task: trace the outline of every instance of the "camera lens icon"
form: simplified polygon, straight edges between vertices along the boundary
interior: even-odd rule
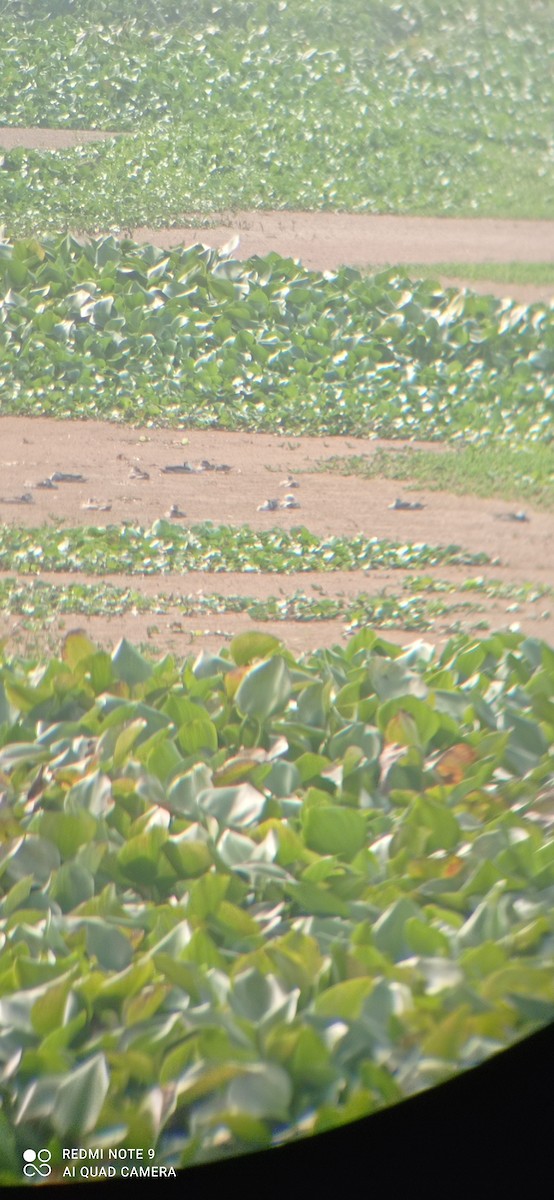
[[[30,1148],[24,1151],[22,1155],[24,1161],[23,1174],[28,1178],[32,1178],[37,1175],[43,1178],[48,1178],[52,1169],[50,1165],[51,1153],[48,1149],[44,1148],[39,1150],[38,1152]]]

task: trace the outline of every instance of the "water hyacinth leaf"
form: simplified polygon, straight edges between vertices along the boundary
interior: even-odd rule
[[[499,881],[493,885],[490,891],[476,907],[457,934],[457,941],[463,947],[476,946],[485,941],[500,941],[509,931],[509,921],[506,904],[502,904],[502,895],[505,885],[503,881]]]
[[[314,1002],[314,1011],[320,1016],[339,1018],[346,1021],[359,1019],[364,1002],[371,993],[374,983],[368,978],[346,980],[329,987],[318,995]]]
[[[0,682],[0,728],[4,725],[8,725],[16,714],[12,711],[4,684]]]
[[[298,762],[292,763],[284,761],[274,763],[265,776],[263,781],[264,787],[268,789],[272,795],[279,797],[284,797],[291,796],[303,781],[301,773],[299,769]]]
[[[212,782],[212,774],[209,768],[204,764],[197,764],[184,774],[174,779],[165,794],[165,803],[170,812],[184,816],[198,817],[198,797],[209,789]]]
[[[435,765],[435,770],[441,781],[448,785],[456,785],[462,782],[472,764],[477,760],[477,754],[474,748],[466,743],[457,743],[441,755]]]
[[[71,806],[72,810],[79,809],[94,817],[103,817],[107,815],[113,806],[114,802],[110,777],[100,771],[93,771],[77,782],[69,789],[67,796],[67,807]]]
[[[300,783],[305,784],[318,777],[332,765],[330,759],[325,756],[309,752],[305,752],[296,759],[294,764]]]
[[[327,702],[327,688],[318,681],[303,688],[297,700],[297,708],[299,719],[304,725],[312,725],[316,728],[323,729],[325,724],[325,718]]]
[[[425,698],[427,694],[427,688],[420,676],[415,674],[405,667],[403,663],[384,658],[374,657],[368,667],[368,674],[370,682],[381,702],[410,695],[420,698]]]
[[[212,863],[212,855],[206,843],[200,839],[192,840],[185,834],[169,838],[164,842],[162,848],[165,855],[179,879],[195,878],[209,869]]]
[[[428,702],[411,695],[407,695],[400,698],[390,700],[380,705],[377,714],[377,724],[381,730],[386,730],[386,740],[398,742],[402,744],[419,744],[425,749],[440,728],[441,721],[436,711]],[[395,720],[401,723],[397,726],[392,724]]]
[[[291,1021],[295,1014],[300,991],[296,988],[289,991],[284,990],[273,975],[263,975],[254,968],[235,977],[229,998],[232,1009],[239,1016],[259,1027],[264,1028],[278,1020]]]
[[[223,899],[220,905],[217,914],[218,925],[228,940],[232,939],[233,944],[241,944],[242,939],[252,945],[263,946],[263,939],[257,922],[239,907]]]
[[[5,873],[7,878],[13,883],[31,873],[37,885],[44,885],[48,880],[52,872],[60,866],[60,854],[58,849],[51,841],[41,837],[32,835],[27,835],[8,862]]]
[[[239,1143],[254,1150],[260,1149],[271,1144],[271,1132],[268,1124],[243,1112],[224,1112],[221,1118],[222,1123],[228,1128]]]
[[[98,651],[98,647],[93,644],[83,631],[75,631],[66,635],[63,642],[62,649],[62,659],[74,670],[83,662],[87,663]]]
[[[310,807],[303,817],[303,829],[306,845],[321,854],[333,854],[350,861],[366,842],[366,821],[362,813],[339,806],[327,805]]]
[[[226,866],[232,869],[251,861],[255,856],[257,845],[253,840],[227,828],[218,841],[217,850],[219,856]]]
[[[247,782],[236,787],[218,788],[209,788],[199,793],[197,800],[198,810],[210,816],[215,817],[219,824],[233,828],[243,828],[253,824],[261,818],[266,805],[266,797]]]
[[[453,851],[458,847],[460,840],[460,828],[455,817],[446,805],[427,796],[420,796],[415,802],[412,812],[412,819],[417,828],[426,827],[431,831],[426,843],[426,850],[429,854],[441,849]]]
[[[24,876],[7,891],[0,904],[0,912],[4,917],[8,916],[23,904],[30,894],[34,881],[34,877],[31,874]]]
[[[137,742],[141,744],[155,733],[162,729],[169,729],[171,725],[171,719],[166,713],[141,701],[131,701],[122,699],[118,696],[108,696],[100,698],[97,703],[103,719],[101,728],[105,731],[112,728],[117,728],[128,721],[145,720],[144,731],[138,734]]]
[[[234,663],[238,666],[248,665],[257,659],[264,659],[282,650],[282,643],[275,637],[256,630],[252,630],[235,636],[231,641],[229,647],[229,653]]]
[[[261,1119],[269,1119],[281,1121],[287,1120],[293,1093],[293,1087],[289,1076],[285,1070],[277,1064],[265,1062],[253,1065],[231,1082],[227,1095],[227,1103],[230,1109]]]
[[[417,746],[421,744],[417,724],[411,715],[403,710],[399,710],[386,724],[384,730],[385,742],[405,746],[413,745]]]
[[[183,768],[183,758],[175,743],[168,735],[167,730],[159,730],[138,752],[138,757],[145,761],[148,772],[163,784],[164,784]]]
[[[463,1006],[449,1014],[423,1043],[423,1050],[426,1055],[434,1057],[442,1058],[448,1061],[456,1058],[462,1045],[467,1039],[471,1027],[469,1019],[470,1015],[469,1006]]]
[[[307,881],[287,885],[287,890],[290,894],[296,907],[301,913],[316,916],[337,916],[347,918],[349,913],[348,904],[334,891]]]
[[[407,946],[417,955],[430,955],[434,953],[443,956],[450,952],[450,942],[444,933],[418,918],[412,917],[407,919],[404,926],[404,936]]]
[[[193,883],[190,890],[187,908],[187,915],[197,917],[203,920],[209,915],[216,913],[222,901],[226,896],[232,881],[228,875],[207,873]]]
[[[291,691],[290,675],[284,660],[278,656],[274,656],[269,659],[252,667],[243,678],[237,690],[235,698],[238,709],[244,714],[256,718],[259,722],[263,721],[287,704]]]
[[[49,753],[41,747],[37,745],[29,743],[14,743],[16,744],[4,746],[0,751],[0,769],[7,772],[12,770],[20,766],[31,766],[43,762],[47,762],[49,758]]]
[[[64,812],[60,813],[46,812],[41,815],[39,828],[41,836],[53,843],[58,849],[63,859],[72,858],[80,846],[86,844],[93,839],[97,826],[96,819],[88,812],[82,810],[75,812]]]
[[[123,1006],[123,1017],[127,1026],[132,1026],[148,1021],[159,1009],[165,999],[169,989],[165,984],[148,985],[142,992],[129,999]],[[151,1061],[147,1059],[147,1074],[150,1075]]]
[[[188,1107],[198,1100],[219,1090],[240,1075],[243,1069],[240,1065],[233,1063],[225,1063],[206,1066],[202,1063],[196,1063],[185,1071],[179,1080],[177,1089],[178,1093],[177,1112],[182,1103]]]
[[[94,894],[94,877],[90,870],[75,860],[64,861],[53,876],[51,891],[52,896],[59,905],[63,912],[70,912],[81,904],[91,899]]]
[[[337,1068],[332,1062],[330,1051],[320,1036],[308,1025],[302,1029],[298,1037],[294,1051],[288,1065],[292,1077],[296,1083],[323,1088],[330,1084],[337,1076]]]
[[[227,673],[232,667],[232,663],[227,659],[207,651],[202,651],[197,657],[193,665],[194,674],[200,679],[210,678],[221,673]]]
[[[213,782],[218,786],[226,786],[246,781],[255,772],[258,777],[258,769],[261,764],[268,764],[268,755],[262,748],[254,747],[252,748],[244,748],[241,753],[227,758],[223,766],[213,772]],[[271,767],[267,765],[267,772],[271,772]]]
[[[62,1078],[54,1075],[39,1079],[29,1085],[23,1093],[15,1117],[15,1125],[30,1121],[49,1121],[52,1125],[54,1121],[54,1115],[57,1109],[57,1101]]]
[[[217,750],[218,744],[218,738],[216,726],[208,717],[201,719],[195,719],[182,726],[179,731],[177,739],[185,754],[192,754],[199,750]]]
[[[147,727],[147,721],[143,718],[137,718],[124,728],[118,737],[114,747],[113,758],[115,766],[120,766],[124,763],[136,741]]]
[[[11,1174],[15,1176],[19,1170],[20,1164],[20,1158],[13,1130],[10,1125],[4,1113],[0,1109],[0,1171],[6,1176]]]
[[[86,941],[88,954],[97,960],[100,967],[108,971],[122,971],[132,963],[133,952],[131,942],[118,928],[90,919],[86,923]]]
[[[77,1137],[86,1135],[94,1128],[108,1092],[110,1079],[104,1055],[99,1053],[83,1063],[65,1077],[58,1087],[55,1110],[52,1115],[52,1123],[59,1135]]]
[[[31,1011],[31,1018],[34,1030],[42,1037],[67,1023],[68,998],[72,984],[71,978],[66,978],[60,980],[52,986],[44,990],[40,998],[36,1000]]]
[[[131,686],[144,682],[152,676],[152,666],[136,649],[130,642],[123,638],[116,647],[112,655],[112,663],[116,677]]]
[[[526,718],[513,709],[506,707],[505,724],[510,728],[510,736],[504,757],[506,765],[520,775],[524,775],[535,768],[547,750],[548,742],[540,727],[537,723]]]
[[[158,876],[160,867],[160,852],[167,838],[166,829],[156,826],[144,833],[130,839],[120,850],[117,856],[117,862],[125,876],[137,884],[147,886],[155,881]]]
[[[387,908],[373,926],[372,937],[375,944],[379,950],[391,957],[393,961],[397,961],[403,957],[408,949],[404,932],[407,921],[411,918],[421,919],[421,913],[417,906],[409,899],[402,897]]]
[[[331,758],[339,758],[346,754],[351,747],[356,746],[361,749],[369,762],[376,761],[381,749],[381,738],[377,730],[359,721],[357,721],[346,725],[329,740],[328,751]]]
[[[247,674],[250,668],[250,664],[246,664],[241,666],[237,666],[228,671],[225,676],[225,690],[229,700],[234,698],[240,684]]]

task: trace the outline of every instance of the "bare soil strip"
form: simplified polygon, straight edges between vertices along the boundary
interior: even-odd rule
[[[329,212],[309,212],[284,210],[209,214],[210,228],[202,228],[202,241],[217,247],[235,237],[240,237],[239,251],[243,257],[275,251],[283,256],[292,255],[301,259],[305,266],[320,270],[333,269],[345,263],[354,266],[382,266],[404,262],[428,263],[445,262],[554,262],[554,221],[506,220],[491,218],[445,218]],[[132,232],[137,241],[151,241],[154,236],[158,245],[170,247],[190,240],[191,230],[199,227],[206,218],[194,214],[184,218],[182,227],[159,230],[136,228]]]
[[[180,227],[157,229],[142,227],[128,230],[134,240],[167,248],[199,242],[218,249],[239,238],[232,256],[244,259],[274,251],[283,256],[299,259],[308,269],[333,270],[345,264],[363,269],[381,269],[389,265],[408,264],[461,263],[554,262],[554,221],[518,221],[481,218],[441,218],[322,212],[260,211],[187,216]],[[554,301],[554,287],[549,285],[444,279],[440,282],[504,298],[512,298],[524,303]]]
[[[278,638],[296,655],[345,644],[348,637],[358,630],[346,627],[342,619],[323,621],[256,621],[246,613],[209,614],[190,617],[181,614],[127,613],[120,616],[81,616],[54,618],[38,637],[34,630],[26,631],[23,618],[0,615],[0,638],[7,638],[9,652],[33,657],[38,649],[57,656],[66,633],[78,629],[83,630],[93,642],[111,652],[121,639],[125,638],[147,653],[157,658],[169,653],[181,658],[207,651],[217,654],[235,635],[255,628]],[[422,641],[442,648],[453,635],[462,630],[467,633],[475,632],[476,639],[486,637],[487,629],[477,627],[477,615],[456,625],[456,620],[461,614],[454,612],[449,618],[437,619],[431,632],[416,632],[400,628],[387,629],[368,619],[367,625],[387,641],[403,646]],[[508,629],[515,622],[526,634],[552,641],[552,624],[547,621],[523,622],[519,613],[508,622],[505,612],[501,610],[496,621],[494,611],[479,615],[490,624],[490,631]]]
[[[347,477],[316,470],[318,462],[338,454],[370,454],[391,442],[341,437],[313,437],[285,438],[280,435],[207,431],[143,430],[96,421],[76,422],[39,418],[0,417],[1,520],[5,523],[33,528],[45,522],[72,526],[118,524],[124,521],[148,527],[176,504],[185,514],[179,525],[192,525],[205,521],[226,525],[250,525],[253,529],[292,528],[301,524],[320,537],[363,535],[406,543],[423,542],[433,545],[458,545],[471,554],[483,551],[506,566],[527,572],[528,578],[554,582],[554,515],[525,508],[530,520],[522,523],[497,518],[514,510],[514,503],[410,488],[394,480]],[[35,486],[56,471],[84,476],[82,482],[59,482],[55,488],[42,489]],[[281,500],[293,494],[300,508],[258,511],[258,506],[271,499]],[[390,508],[398,496],[422,503],[422,509],[413,511]],[[206,460],[208,469],[167,473],[162,469],[186,463],[197,469]],[[29,493],[33,502],[12,505],[9,498]],[[91,501],[112,506],[106,510],[80,507]],[[296,489],[285,485],[289,475],[301,485]],[[146,479],[136,477],[137,469],[148,474]]]
[[[179,598],[214,594],[285,598],[300,590],[312,596],[408,595],[401,585],[409,575],[424,574],[460,585],[468,578],[482,576],[493,582],[554,584],[554,516],[526,507],[527,523],[497,520],[515,507],[505,501],[410,489],[399,481],[338,476],[316,470],[321,459],[351,453],[373,454],[378,447],[400,445],[391,441],[346,438],[284,437],[279,435],[133,428],[100,422],[77,422],[11,417],[0,418],[0,471],[4,501],[27,492],[33,502],[21,504],[0,503],[0,521],[20,526],[130,523],[148,527],[175,503],[187,514],[178,524],[186,526],[209,520],[217,524],[247,524],[257,529],[303,525],[321,537],[357,534],[403,542],[461,546],[468,553],[487,552],[492,564],[398,570],[378,568],[369,571],[282,574],[184,572],[180,575],[108,575],[105,580],[83,573],[41,573],[37,578],[57,584],[107,582],[152,596],[173,594],[177,602],[172,612],[53,618],[45,634],[53,648],[67,628],[84,625],[96,640],[110,647],[123,635],[161,652],[189,653],[199,645],[214,649],[234,633],[255,623],[247,612],[185,616],[178,611]],[[458,591],[440,596],[452,607],[472,603],[438,617],[431,633],[383,630],[384,635],[400,642],[423,636],[426,641],[444,642],[455,626],[473,630],[482,619],[492,628],[507,628],[517,622],[525,632],[554,641],[554,605],[548,596],[513,607],[511,600]],[[298,652],[340,641],[346,624],[340,620],[258,622]],[[0,636],[8,635],[10,643],[32,647],[34,633],[25,634],[24,618],[9,614],[0,619]],[[280,499],[290,490],[301,508],[259,512],[258,505],[271,498]],[[85,476],[81,482],[59,482],[55,488],[41,489],[35,485],[57,471]],[[425,507],[414,512],[389,508],[399,495],[420,501]],[[104,511],[80,507],[91,500],[112,506]],[[195,469],[182,473],[162,470],[186,462]],[[284,483],[290,476],[300,484],[294,490]],[[18,575],[4,562],[2,574]],[[422,443],[401,443],[404,450]]]
[[[418,589],[402,586],[416,574],[408,571],[334,572],[323,577],[315,572],[284,575],[226,573],[153,576],[120,575],[108,577],[113,585],[160,601],[161,612],[155,607],[141,613],[128,606],[120,614],[100,616],[54,616],[47,624],[54,646],[71,626],[85,626],[94,639],[111,647],[122,635],[165,652],[189,652],[190,644],[215,649],[221,640],[253,625],[275,634],[297,651],[327,646],[344,638],[348,622],[342,617],[326,620],[294,619],[262,621],[245,612],[186,612],[186,608],[212,596],[248,598],[251,604],[273,597],[284,603],[299,591],[314,599],[356,600],[362,594],[379,602],[391,596],[406,604],[406,628],[381,626],[382,635],[401,642],[419,637],[442,645],[457,627],[469,632],[482,628],[504,630],[518,624],[527,634],[554,640],[554,597],[537,595],[536,599],[516,602],[510,597],[487,596],[484,591],[462,590],[464,581],[482,574],[492,583],[517,582],[513,572],[500,568],[474,570],[447,567],[421,573],[453,584],[455,591],[420,594],[423,601],[442,601],[448,610],[435,616],[432,631],[409,629],[417,624],[417,613],[409,600]],[[98,585],[106,581],[90,574],[40,572],[39,581],[63,587],[69,584]],[[15,614],[0,616],[0,636],[16,637],[32,644],[34,632],[25,637],[25,617]],[[20,583],[30,582],[29,576],[20,578]],[[520,582],[527,582],[527,577],[522,573]]]
[[[85,143],[96,142],[110,138],[125,135],[114,131],[57,129],[0,126],[0,148],[11,150],[18,147],[26,149],[51,150],[69,149]]]
[[[199,242],[219,249],[237,236],[241,240],[233,255],[242,259],[275,251],[284,256],[299,259],[311,270],[333,270],[345,264],[367,270],[402,264],[531,262],[544,263],[554,262],[554,221],[504,220],[489,218],[448,218],[397,216],[338,212],[268,211],[257,210],[202,214],[183,214],[178,225],[171,228],[141,227],[124,231],[136,240],[167,248]],[[2,126],[0,130],[0,149],[22,148],[55,151],[126,134],[114,131],[58,129]],[[483,280],[470,281],[440,277],[444,285],[467,286],[477,292],[526,303],[554,301],[553,286]]]

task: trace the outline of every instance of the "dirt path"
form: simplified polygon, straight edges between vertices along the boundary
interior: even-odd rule
[[[364,535],[397,541],[460,546],[471,554],[484,552],[510,569],[526,572],[528,578],[554,582],[554,515],[526,508],[530,521],[523,523],[498,520],[497,515],[515,510],[513,503],[410,488],[394,480],[342,476],[317,470],[317,465],[337,455],[368,455],[395,442],[332,436],[323,438],[207,431],[142,430],[97,421],[75,422],[49,419],[0,417],[0,496],[8,499],[29,491],[32,504],[0,503],[0,518],[7,524],[36,528],[45,522],[71,525],[116,524],[126,521],[148,527],[175,503],[187,515],[178,523],[190,526],[205,521],[263,529],[303,525],[320,537]],[[36,489],[36,484],[55,471],[83,474],[84,482],[61,483],[54,489]],[[293,493],[300,508],[258,512],[258,504]],[[197,468],[202,461],[229,468],[166,474],[161,468],[183,464],[185,460]],[[423,504],[422,510],[400,511],[389,508],[400,495]],[[108,511],[81,508],[90,499],[112,506]],[[290,474],[301,486],[291,489],[283,485]],[[137,468],[148,473],[148,479],[132,478]],[[404,449],[416,448],[424,443],[402,443]]]
[[[264,256],[272,250],[286,257],[299,258],[309,269],[332,270],[344,264],[371,269],[400,264],[554,262],[554,221],[516,221],[480,218],[440,218],[321,212],[265,212],[213,214],[209,217],[187,216],[180,227],[157,229],[142,227],[129,230],[133,239],[169,248],[197,241],[218,248],[238,238],[233,256],[245,259],[253,255]],[[516,299],[523,303],[554,300],[554,285],[540,285],[482,280],[468,281],[443,277],[442,283],[468,287],[481,293]]]
[[[455,545],[472,554],[484,551],[492,560],[490,565],[318,573],[300,571],[291,575],[190,572],[161,576],[40,573],[39,579],[62,586],[72,582],[104,583],[174,599],[162,612],[128,612],[113,616],[54,618],[48,625],[50,642],[57,643],[64,629],[83,624],[95,639],[110,647],[123,635],[163,652],[190,653],[190,646],[215,648],[236,632],[257,623],[248,613],[185,613],[184,601],[214,595],[285,599],[300,591],[310,596],[353,598],[359,595],[409,597],[404,583],[415,573],[454,584],[455,592],[437,594],[448,606],[448,612],[438,615],[431,634],[382,627],[387,637],[400,642],[420,637],[442,643],[456,626],[472,631],[483,620],[492,628],[507,628],[517,621],[525,632],[554,641],[554,602],[538,595],[514,607],[511,599],[461,590],[465,579],[483,576],[487,581],[554,586],[554,516],[527,508],[528,523],[497,520],[515,507],[505,502],[409,488],[392,480],[345,477],[318,471],[317,464],[338,454],[370,454],[395,442],[366,439],[300,437],[208,431],[143,430],[106,423],[57,421],[46,418],[0,417],[1,522],[21,526],[131,523],[147,527],[176,503],[186,515],[178,524],[186,526],[209,520],[216,524],[249,525],[255,529],[290,528],[303,524],[320,537],[362,534],[401,542]],[[272,621],[261,626],[283,638],[296,651],[332,644],[344,637],[345,619],[326,621]],[[25,631],[25,621],[14,614],[0,618],[0,634],[28,647],[37,633]],[[271,498],[281,498],[288,492],[297,498],[300,509],[259,512],[258,505]],[[36,484],[55,471],[82,474],[83,482],[59,483],[56,489],[37,489]],[[398,511],[389,507],[399,495],[419,500],[425,507],[416,511]],[[164,472],[163,468],[186,461],[195,469],[187,473]],[[13,505],[6,502],[26,491],[33,502]],[[91,499],[110,506],[108,511],[80,507]],[[281,485],[289,475],[300,484],[295,489]],[[3,574],[16,575],[9,562],[0,563]],[[19,581],[27,587],[30,577],[22,574]],[[204,459],[213,469],[198,469]]]
[[[82,144],[101,141],[113,137],[125,136],[117,132],[94,130],[51,129],[39,127],[18,127],[0,126],[0,148],[9,150],[18,147],[26,149],[49,150],[69,149]]]
[[[490,218],[446,218],[282,210],[209,214],[210,228],[202,228],[202,239],[216,247],[235,237],[240,237],[240,253],[245,257],[274,250],[280,254],[298,256],[308,268],[333,269],[341,264],[378,266],[401,263],[473,262],[554,262],[554,221],[503,220]],[[158,245],[169,246],[190,240],[191,228],[201,226],[206,217],[192,214],[184,218],[182,227],[159,230],[135,228],[132,235],[139,241],[150,241],[154,236]]]
[[[275,251],[284,256],[299,258],[309,269],[332,270],[344,264],[370,269],[399,264],[554,262],[554,221],[506,220],[483,218],[443,218],[281,210],[203,214],[183,214],[179,225],[169,228],[141,227],[127,230],[136,241],[152,243],[165,248],[200,241],[210,246],[221,247],[236,237],[240,239],[234,255],[243,258]],[[0,127],[0,149],[22,148],[54,151],[125,134],[109,131],[11,127]],[[554,286],[490,280],[470,281],[441,277],[443,283],[470,287],[477,292],[515,299],[523,303],[554,300]]]

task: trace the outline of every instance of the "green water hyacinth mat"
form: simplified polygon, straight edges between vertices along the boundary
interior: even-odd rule
[[[47,1146],[57,1166],[63,1146],[119,1145],[154,1150],[157,1164],[181,1167],[309,1136],[393,1104],[473,1066],[554,1019],[554,649],[511,632],[477,641],[458,635],[440,653],[422,642],[402,651],[366,629],[348,643],[296,660],[276,638],[254,631],[240,635],[220,654],[152,662],[123,640],[110,655],[76,632],[67,636],[60,657],[39,663],[3,658],[0,667],[0,1097],[0,1160],[3,1184],[20,1181],[22,1150]]]
[[[467,553],[458,546],[433,547],[425,543],[402,544],[361,534],[352,537],[332,536],[323,539],[301,526],[290,529],[255,530],[247,526],[215,525],[210,521],[180,529],[170,520],[160,519],[147,529],[129,524],[58,529],[47,526],[27,529],[0,524],[0,568],[26,573],[45,571],[80,571],[104,573],[149,575],[177,571],[221,572],[228,571],[283,573],[367,569],[382,567],[403,568],[449,564],[481,565],[491,561],[484,552]]]
[[[85,243],[68,236],[61,239],[29,239],[0,243],[0,406],[3,413],[92,418],[156,425],[317,434],[381,435],[431,439],[462,439],[477,443],[552,440],[554,310],[546,305],[522,306],[441,286],[428,279],[413,282],[395,268],[369,278],[350,268],[320,275],[275,254],[241,263],[200,245],[167,251],[109,237]]]
[[[459,0],[412,0],[398,5],[368,0],[233,0],[233,4],[211,3],[139,4],[126,0],[104,5],[8,2],[2,9],[3,35],[0,47],[0,109],[3,123],[127,131],[124,136],[62,153],[8,150],[0,176],[0,205],[13,233],[174,223],[186,212],[219,212],[233,208],[288,208],[541,218],[552,217],[551,6],[544,0],[494,0],[471,6]]]

